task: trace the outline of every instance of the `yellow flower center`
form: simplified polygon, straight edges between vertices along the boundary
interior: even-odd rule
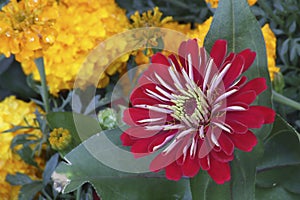
[[[50,134],[49,141],[52,148],[56,150],[62,150],[69,146],[70,142],[71,144],[72,137],[70,133],[67,129],[59,128],[55,128]]]

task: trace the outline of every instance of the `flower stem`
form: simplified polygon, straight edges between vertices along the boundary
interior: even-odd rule
[[[81,186],[77,189],[76,196],[76,200],[80,200],[81,198]]]
[[[275,101],[282,104],[289,106],[298,110],[300,110],[300,103],[297,102],[282,95],[273,90],[272,93],[273,93],[273,97],[274,101]]]
[[[49,99],[48,90],[47,86],[45,73],[44,62],[42,57],[35,59],[35,61],[34,61],[36,65],[37,66],[41,81],[41,88],[42,94],[41,94],[44,104],[46,114],[50,112],[50,108]]]

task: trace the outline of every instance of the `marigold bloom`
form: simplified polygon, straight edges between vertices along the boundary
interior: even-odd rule
[[[4,6],[0,12],[0,41],[1,39],[0,53],[3,53],[7,58],[11,54],[15,54],[18,61],[22,61],[39,57],[43,55],[43,51],[53,44],[55,40],[56,36],[56,32],[53,27],[53,25],[57,16],[56,7],[57,5],[55,1],[35,0],[37,1],[29,0],[22,0],[17,2],[16,0],[12,0],[5,6]]]
[[[13,126],[26,126],[30,125],[35,126],[34,120],[36,115],[34,113],[37,107],[33,102],[27,103],[16,99],[13,95],[3,100],[0,104],[0,164],[0,197],[5,200],[12,199],[18,199],[19,186],[12,186],[8,183],[5,180],[7,174],[14,174],[18,172],[26,174],[33,179],[41,179],[41,172],[36,168],[32,166],[25,163],[18,155],[11,151],[10,146],[13,139],[16,135],[21,134],[28,133],[37,135],[39,137],[41,136],[41,132],[36,129],[23,129],[18,131],[5,133],[1,133],[2,132],[7,130],[13,128]],[[36,162],[41,166],[45,165],[44,164],[44,160],[41,158],[36,158]],[[26,124],[24,119],[27,119],[28,124]]]
[[[208,2],[212,8],[217,8],[218,6],[219,0],[205,0],[207,4]],[[248,0],[248,4],[251,6],[255,4],[257,1],[258,0]]]
[[[120,137],[124,146],[131,146],[131,151],[136,158],[162,150],[152,161],[149,169],[154,172],[165,169],[167,179],[178,180],[183,176],[194,177],[200,169],[206,170],[215,182],[220,184],[230,180],[230,168],[229,163],[234,157],[233,153],[235,147],[244,151],[251,151],[257,143],[257,138],[249,128],[259,128],[264,124],[272,123],[276,113],[269,107],[249,105],[267,88],[265,78],[256,78],[247,82],[247,77],[240,75],[249,68],[257,55],[248,48],[237,54],[233,53],[227,55],[227,43],[224,39],[216,41],[208,57],[204,48],[199,48],[196,40],[190,40],[182,43],[178,52],[178,56],[172,54],[168,58],[159,53],[152,56],[152,63],[140,78],[138,85],[131,94],[130,99],[132,107],[125,110],[123,119],[130,127]]]
[[[68,146],[71,142],[72,141],[72,137],[69,131],[69,130],[62,128],[55,128],[50,134],[49,138],[48,139],[50,144],[53,149],[58,150],[62,150],[68,147]]]
[[[83,0],[77,1],[61,0],[57,9],[59,15],[53,28],[57,31],[57,38],[53,46],[52,46],[44,52],[44,59],[47,82],[51,93],[55,95],[61,90],[66,89],[72,89],[74,84],[75,79],[87,56],[94,48],[106,39],[115,34],[125,31],[129,27],[129,22],[125,14],[125,10],[118,7],[114,0]],[[114,74],[125,67],[124,62],[128,61],[128,56],[124,56],[111,65],[105,70],[106,64],[103,59],[100,64],[99,57],[114,56],[114,52],[110,52],[112,55],[107,55],[97,54],[95,60],[87,60],[84,67],[86,67],[86,82],[82,82],[83,87],[92,83],[87,82],[90,79],[94,79],[94,71],[97,65],[97,70],[103,70],[103,74],[99,79],[99,87],[103,88],[109,83],[109,75]],[[40,80],[37,68],[34,63],[31,61],[22,63],[23,70],[27,74],[33,74],[35,80]],[[109,52],[109,47],[107,50]]]
[[[266,48],[267,57],[268,61],[268,67],[270,78],[273,82],[276,72],[277,74],[280,70],[280,68],[276,66],[275,60],[276,58],[276,38],[274,34],[271,29],[270,30],[269,24],[265,24],[262,28],[262,32],[264,37]]]

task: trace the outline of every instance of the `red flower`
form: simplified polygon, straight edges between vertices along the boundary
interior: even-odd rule
[[[127,109],[124,113],[124,120],[130,127],[121,135],[122,145],[131,146],[131,151],[136,158],[160,151],[150,164],[150,170],[155,172],[165,169],[167,179],[178,180],[183,176],[194,177],[200,169],[206,170],[215,182],[220,184],[230,180],[230,168],[229,163],[234,157],[233,153],[235,147],[244,151],[251,151],[257,143],[257,139],[250,129],[259,128],[264,124],[274,122],[275,112],[268,107],[249,105],[267,88],[265,78],[256,78],[248,82],[246,77],[240,75],[249,68],[255,59],[256,54],[248,49],[237,54],[231,53],[226,57],[227,43],[224,39],[216,41],[208,57],[204,48],[199,48],[196,40],[191,40],[182,43],[177,56],[171,54],[168,58],[158,52],[152,58],[152,63],[139,80],[138,85],[132,93],[130,99],[133,107]]]

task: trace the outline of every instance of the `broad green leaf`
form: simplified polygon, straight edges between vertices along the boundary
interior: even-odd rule
[[[193,200],[215,200],[220,199],[225,200],[229,200],[231,199],[230,190],[230,183],[226,183],[222,185],[219,185],[214,182],[210,177],[206,171],[201,170],[198,174],[198,175],[191,179],[190,180],[191,189],[192,193]]]
[[[134,159],[130,152],[125,153],[119,150],[117,146],[108,146],[109,142],[105,135],[113,135],[112,138],[118,138],[122,131],[116,128],[115,130],[105,131],[91,137],[65,156],[68,163],[63,162],[59,164],[54,173],[58,174],[63,177],[65,176],[69,181],[63,189],[64,194],[75,190],[85,182],[90,182],[95,188],[102,200],[119,199],[128,199],[132,200],[137,199],[175,199],[190,199],[189,182],[186,178],[177,182],[167,180],[161,173],[141,173],[123,172],[115,169],[117,168],[122,169],[125,171],[135,169],[136,172],[143,171],[146,167],[148,170],[148,161],[142,159]],[[107,166],[111,160],[112,164]]]
[[[257,99],[256,104],[265,106],[272,107],[271,94],[271,83],[269,77],[267,66],[267,61],[265,43],[260,27],[254,15],[252,14],[250,9],[246,0],[221,0],[219,4],[214,16],[210,29],[205,39],[205,45],[206,49],[210,49],[216,40],[221,39],[227,40],[228,44],[228,52],[233,52],[237,53],[245,49],[250,48],[251,50],[256,52],[256,58],[253,64],[245,74],[248,78],[250,80],[257,77],[265,77],[267,81],[268,89],[258,96]],[[261,138],[266,138],[271,130],[272,125],[266,125],[261,129],[253,130]]]
[[[227,40],[228,46],[228,52],[233,52],[237,53],[245,49],[250,48],[251,50],[256,52],[256,58],[253,64],[245,74],[249,80],[258,77],[265,77],[267,81],[268,89],[262,93],[258,98],[257,96],[256,104],[265,106],[272,107],[271,94],[271,85],[268,73],[266,53],[263,37],[258,22],[251,12],[246,0],[221,0],[219,4],[214,16],[212,24],[208,33],[205,39],[205,48],[210,49],[216,40],[221,39]],[[230,192],[231,194],[231,199],[255,199],[255,184],[256,166],[263,152],[262,145],[257,145],[251,153],[236,151],[235,154],[235,158],[231,166],[232,171],[231,188]],[[267,137],[271,129],[272,125],[266,125],[261,129],[253,130],[259,138],[263,138]]]
[[[80,144],[82,144],[80,143],[93,135],[100,132],[101,130],[100,126],[97,120],[93,118],[80,114],[69,112],[54,112],[52,113],[48,113],[46,117],[47,117],[47,121],[51,129],[58,128],[64,128],[69,130],[72,136],[72,141],[70,145],[65,149],[60,151],[61,154],[64,155]]]
[[[271,133],[270,137],[266,140],[264,145],[266,150],[261,163],[257,168],[258,173],[257,176],[256,185],[258,189],[256,195],[257,199],[300,199],[300,150],[299,133],[279,116],[277,116]],[[271,196],[267,197],[268,193]]]

